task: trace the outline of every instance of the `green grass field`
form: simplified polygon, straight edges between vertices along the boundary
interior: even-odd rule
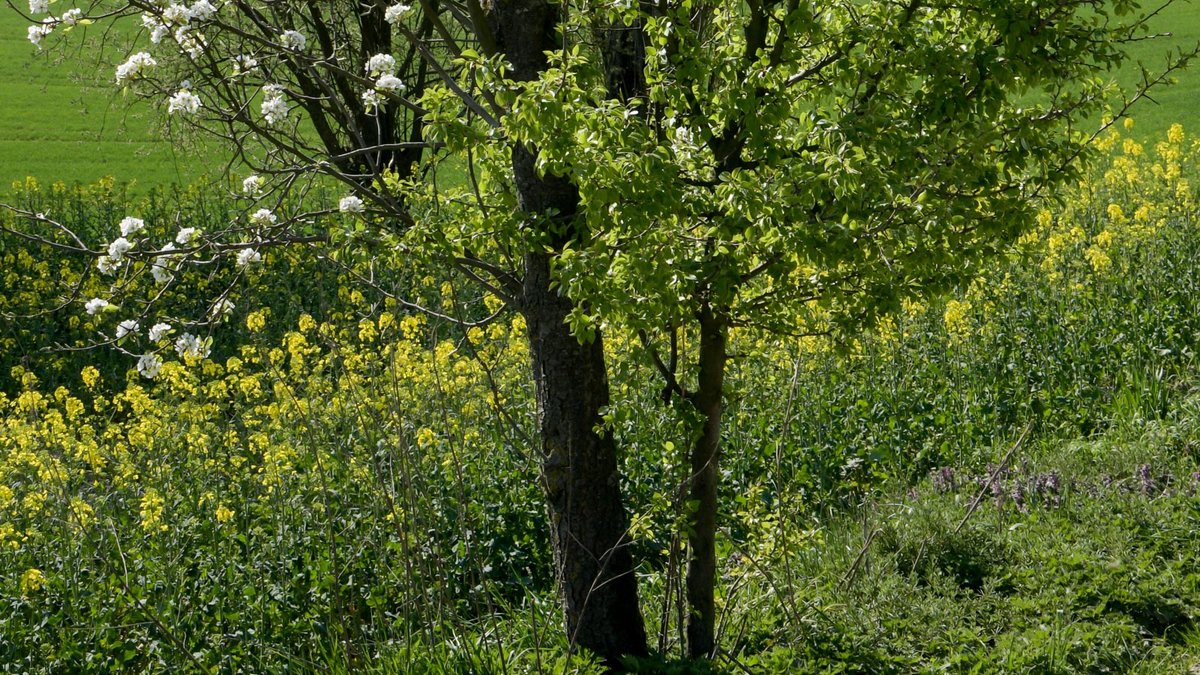
[[[1130,48],[1131,60],[1117,78],[1118,83],[1127,89],[1134,87],[1141,79],[1139,63],[1151,72],[1159,72],[1165,67],[1168,52],[1191,49],[1200,41],[1200,4],[1187,0],[1177,0],[1154,19],[1150,27],[1161,36],[1135,43]],[[1190,133],[1200,129],[1200,63],[1194,63],[1186,70],[1177,74],[1175,84],[1155,90],[1148,100],[1142,100],[1133,109],[1132,115],[1136,123],[1133,136],[1144,139],[1160,139],[1172,124],[1181,123]],[[1158,3],[1144,3],[1149,7]]]
[[[32,175],[43,182],[90,183],[107,176],[135,183],[135,190],[196,180],[211,162],[196,162],[194,153],[179,153],[163,133],[161,116],[143,102],[124,98],[112,85],[112,68],[95,55],[94,37],[75,33],[65,37],[66,51],[54,47],[58,35],[43,44],[49,48],[40,52],[27,40],[25,20],[6,5],[0,4],[0,71],[0,187],[6,189],[13,182]]]
[[[195,180],[209,166],[220,165],[219,154],[199,162],[194,152],[179,152],[163,134],[161,115],[141,101],[123,98],[111,85],[111,67],[93,55],[87,36],[69,35],[66,53],[52,47],[41,53],[26,40],[26,21],[4,4],[0,4],[0,106],[0,188],[31,175],[44,182],[88,183],[107,176],[136,183],[134,190]],[[1152,70],[1162,70],[1168,51],[1195,44],[1200,38],[1200,5],[1180,0],[1154,19],[1153,28],[1166,36],[1132,45],[1133,62],[1117,77],[1122,86],[1131,87],[1139,80],[1138,62]],[[1134,110],[1136,137],[1159,138],[1171,124],[1181,123],[1190,131],[1200,130],[1200,109],[1194,104],[1200,91],[1200,66],[1180,74],[1177,85],[1154,92],[1152,101],[1142,101]],[[61,38],[56,35],[46,44],[53,45]]]

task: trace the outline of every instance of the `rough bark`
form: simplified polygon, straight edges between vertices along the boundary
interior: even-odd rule
[[[699,658],[711,658],[715,644],[715,615],[714,592],[716,577],[716,560],[715,547],[719,459],[723,406],[722,394],[727,353],[727,327],[723,319],[706,306],[700,310],[698,318],[700,331],[698,388],[692,395],[692,402],[701,415],[702,429],[692,449],[689,497],[696,510],[690,515],[688,532],[689,556],[686,577],[686,593],[690,610],[686,632],[688,656]]]
[[[581,344],[564,321],[572,303],[550,289],[550,258],[547,254],[531,253],[525,259],[524,300],[536,391],[542,459],[541,481],[548,503],[555,568],[568,636],[573,643],[599,654],[614,667],[622,655],[643,655],[647,653],[645,629],[638,602],[637,585],[627,535],[627,519],[621,495],[614,440],[608,432],[596,433],[602,409],[610,400],[601,338]]]
[[[550,250],[535,250],[525,255],[520,310],[526,320],[536,394],[541,456],[541,483],[547,500],[556,575],[568,638],[574,644],[599,654],[613,668],[622,656],[647,654],[646,638],[627,533],[628,519],[621,495],[615,444],[610,433],[599,431],[602,409],[609,404],[609,388],[601,336],[582,344],[565,321],[575,305],[552,287],[551,266],[553,253],[579,234],[579,192],[571,182],[558,176],[539,176],[536,170],[536,148],[516,146],[512,163],[519,206]],[[488,20],[497,47],[513,65],[514,79],[533,80],[547,65],[544,52],[557,48],[556,27],[561,6],[540,0],[497,0],[488,7]]]

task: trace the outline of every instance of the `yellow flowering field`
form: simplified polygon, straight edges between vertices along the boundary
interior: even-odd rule
[[[210,353],[171,353],[153,379],[141,376],[131,353],[90,346],[112,330],[112,317],[80,309],[107,284],[80,260],[28,241],[0,238],[0,661],[0,672],[308,671],[333,663],[352,671],[382,657],[399,669],[439,672],[542,668],[541,658],[562,658],[534,446],[525,326],[511,314],[465,331],[423,315],[357,281],[362,271],[331,266],[307,249],[270,250],[262,267],[242,277],[225,267],[172,287],[157,302],[182,314],[233,283],[235,309],[211,335]],[[1101,139],[1101,162],[1071,190],[1047,201],[1036,225],[1000,260],[951,297],[905,307],[867,333],[798,340],[735,332],[724,483],[728,497],[721,544],[727,582],[721,600],[747,628],[727,645],[743,658],[761,658],[786,632],[787,594],[773,596],[768,581],[786,572],[797,547],[813,552],[837,538],[821,515],[898,485],[907,486],[946,464],[980,466],[1027,425],[1037,439],[1076,438],[1163,418],[1194,388],[1193,357],[1200,334],[1200,247],[1195,214],[1199,140],[1177,125],[1149,148],[1117,132]],[[635,335],[608,336],[614,403],[606,418],[620,442],[648,619],[670,649],[683,502],[677,487],[686,476],[687,419],[665,403]],[[133,200],[109,182],[81,189],[27,182],[13,193],[20,206],[101,229],[133,211],[164,232],[183,219],[202,227],[226,217],[219,189],[205,186]],[[464,297],[451,280],[401,268],[385,280],[440,311],[490,314],[501,308],[495,297]],[[738,578],[759,591],[753,602],[738,593]],[[131,306],[145,289],[129,288],[122,295]]]

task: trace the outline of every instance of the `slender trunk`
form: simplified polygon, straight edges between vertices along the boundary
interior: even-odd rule
[[[555,575],[563,607],[566,630],[570,642],[599,654],[610,667],[618,668],[621,656],[647,654],[645,629],[638,602],[637,585],[627,534],[628,520],[621,494],[615,444],[610,432],[600,430],[602,409],[609,404],[609,390],[602,339],[598,333],[592,341],[581,343],[565,322],[575,305],[552,286],[551,265],[554,253],[580,235],[579,191],[567,178],[537,174],[535,148],[518,146],[513,149],[512,165],[519,207],[529,218],[529,227],[540,228],[547,250],[537,246],[523,257],[524,275],[520,311],[526,319],[536,396],[541,455],[541,483],[546,497],[554,552]],[[515,80],[534,80],[547,66],[545,52],[561,46],[556,31],[561,5],[541,0],[496,0],[487,6],[489,26],[497,48],[507,56]]]
[[[690,500],[696,507],[690,518],[688,535],[689,555],[686,582],[687,597],[690,610],[687,627],[687,653],[695,658],[708,658],[712,656],[715,644],[715,615],[714,592],[716,577],[715,543],[717,516],[718,469],[723,405],[722,398],[725,366],[727,359],[727,327],[723,319],[715,314],[709,306],[703,306],[698,315],[700,330],[698,387],[691,398],[702,418],[702,429],[692,450]]]

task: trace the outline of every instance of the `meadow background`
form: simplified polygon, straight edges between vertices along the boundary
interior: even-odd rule
[[[104,48],[95,34],[82,39],[72,34],[69,50],[39,50],[25,39],[26,21],[17,13],[0,5],[0,77],[0,187],[32,176],[43,182],[90,183],[111,176],[131,185],[135,192],[177,184],[188,184],[225,166],[219,150],[179,135],[167,137],[164,117],[145,102],[124,94],[112,83],[115,66],[127,57]],[[1200,40],[1200,5],[1192,2],[1176,2],[1159,13],[1150,23],[1155,38],[1131,44],[1131,64],[1112,79],[1127,90],[1141,80],[1138,62],[1153,71],[1165,65],[1167,51],[1190,47]],[[1196,104],[1200,96],[1200,69],[1181,72],[1177,87],[1161,89],[1136,109],[1139,124],[1133,135],[1140,140],[1160,137],[1175,122],[1191,130],[1200,113]],[[115,30],[135,30],[135,21]]]
[[[632,665],[640,672],[1107,672],[1188,673],[1200,668],[1200,401],[1196,354],[1200,346],[1200,133],[1194,69],[1104,136],[1087,178],[1046,204],[1035,229],[964,289],[905,310],[868,335],[794,341],[735,333],[722,490],[720,656],[712,664],[681,662],[681,481],[687,476],[686,436],[679,412],[661,403],[655,376],[632,335],[608,335],[615,398],[609,419],[621,445],[646,617],[657,657]],[[598,666],[569,651],[561,632],[532,447],[532,406],[523,323],[515,316],[466,332],[421,317],[357,285],[352,276],[304,249],[270,251],[238,286],[235,311],[214,333],[209,358],[171,357],[153,382],[138,377],[131,358],[112,349],[83,349],[113,322],[79,306],[42,315],[79,282],[83,299],[105,290],[80,259],[0,236],[0,672],[396,672],[441,673],[598,672]],[[218,227],[240,206],[199,179],[213,163],[171,155],[156,117],[34,55],[18,19],[0,10],[3,108],[0,150],[8,204],[58,216],[91,241],[105,241],[121,217],[137,214],[160,240],[179,226]],[[375,282],[450,311],[496,301],[463,293],[443,278],[380,257]],[[240,273],[230,264],[163,296],[163,312],[192,316]],[[1136,45],[1149,68],[1167,46],[1200,39],[1200,7],[1179,3],[1157,21],[1175,37]]]
[[[32,175],[43,182],[92,183],[106,177],[116,177],[137,192],[192,182],[221,166],[221,158],[187,138],[166,135],[166,118],[131,94],[126,96],[113,82],[114,67],[126,57],[100,45],[100,35],[70,36],[68,49],[37,49],[26,38],[27,21],[5,4],[0,7],[0,107],[0,186],[7,187]],[[136,22],[127,22],[116,30],[134,30]],[[86,32],[88,27],[79,26],[72,30]]]

